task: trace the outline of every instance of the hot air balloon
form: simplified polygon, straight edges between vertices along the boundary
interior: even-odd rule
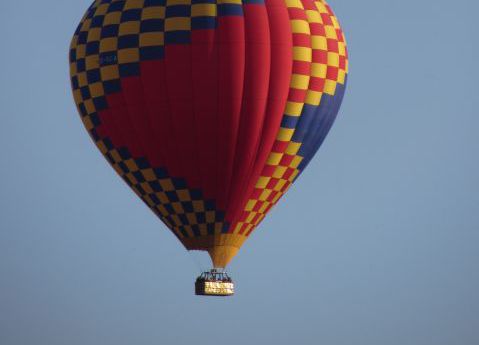
[[[208,251],[214,268],[196,280],[196,293],[203,295],[231,295],[234,291],[233,283],[224,270],[245,241],[306,167],[322,143],[336,118],[345,90],[348,68],[347,52],[343,33],[329,5],[324,0],[96,0],[87,10],[72,38],[69,57],[71,81],[75,101],[83,123],[100,151],[120,176],[181,242],[187,250]]]

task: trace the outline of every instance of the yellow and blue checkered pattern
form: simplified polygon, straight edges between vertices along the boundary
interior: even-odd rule
[[[224,213],[217,211],[214,201],[205,200],[200,190],[192,190],[188,188],[184,179],[170,177],[166,169],[152,168],[145,159],[133,159],[127,149],[115,149],[108,139],[97,141],[99,149],[117,172],[134,191],[174,233],[180,239],[211,235],[221,232],[224,225]]]

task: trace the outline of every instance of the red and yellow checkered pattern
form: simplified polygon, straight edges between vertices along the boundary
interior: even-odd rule
[[[338,83],[344,87],[348,70],[347,50],[344,36],[337,20],[328,4],[324,1],[300,0],[285,0],[290,14],[291,26],[293,34],[294,52],[293,72],[288,100],[285,111],[285,117],[295,117],[300,118],[305,104],[318,107],[324,94],[334,96]],[[287,128],[281,127],[278,133],[276,141],[262,174],[257,182],[251,197],[245,206],[244,211],[233,232],[248,236],[286,192],[300,172],[298,168],[304,158],[298,154],[302,144],[293,139],[295,128]]]

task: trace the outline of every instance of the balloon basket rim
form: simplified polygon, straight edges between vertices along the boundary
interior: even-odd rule
[[[213,269],[204,272],[199,276],[198,276],[195,282],[195,294],[199,296],[207,296],[226,297],[234,295],[234,283],[230,276],[223,270],[219,269]]]

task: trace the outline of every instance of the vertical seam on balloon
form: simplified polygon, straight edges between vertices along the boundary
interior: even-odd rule
[[[261,133],[255,145],[254,152],[252,159],[249,163],[249,167],[246,171],[248,172],[247,176],[241,178],[241,182],[240,186],[247,190],[251,179],[253,177],[255,165],[257,164],[258,153],[261,146],[261,142],[262,134],[264,130],[266,118],[266,113],[268,109],[268,105],[270,96],[270,84],[268,79],[267,96],[265,101],[265,105],[263,115],[260,132]],[[230,231],[235,231],[234,226],[236,225],[237,221],[244,209],[245,205],[249,198],[246,196],[241,198],[243,199],[241,203],[237,204],[236,210],[233,210],[234,213],[231,219],[231,226]],[[272,54],[271,41],[271,24],[269,18],[268,5],[267,7],[265,3],[266,19],[268,21],[269,39],[269,49],[270,53],[269,66],[271,71]],[[270,80],[270,76],[268,73],[268,77]]]
[[[246,15],[244,6],[245,6],[244,0],[241,0],[241,5],[243,14],[244,26],[243,25],[244,32],[245,46],[244,53],[245,57],[244,62],[243,77],[242,98],[240,110],[240,116],[236,136],[236,140],[235,147],[233,155],[234,158],[232,162],[233,166],[231,170],[232,172],[230,178],[227,199],[226,197],[227,203],[226,212],[229,213],[229,207],[231,204],[231,198],[232,186],[234,174],[234,169],[236,165],[237,153],[239,137],[241,133],[241,129],[242,119],[244,122],[243,115],[243,108],[245,101],[245,90],[246,72],[247,74],[246,67],[248,64],[247,57],[248,59],[248,48],[251,49],[251,47],[248,47],[247,40]]]
[[[267,161],[275,143],[277,134],[281,125],[281,119],[283,116],[284,107],[287,102],[290,84],[290,80],[289,79],[286,91],[283,107],[280,111],[281,113],[278,124],[271,142],[267,147],[263,147],[264,155],[262,153],[261,162],[257,162],[252,175],[249,180],[249,185],[246,191],[243,204],[235,220],[233,221],[234,227],[231,231],[237,230],[241,235],[244,231],[248,231],[248,227],[252,226],[240,221],[245,213],[248,213],[248,206],[253,200],[251,196],[257,182],[265,168]],[[271,41],[271,62],[274,57],[273,52],[273,35],[275,35],[275,31],[271,24],[271,8],[275,8],[280,6],[272,4],[268,1],[264,1],[267,9]],[[292,58],[292,41],[293,39],[289,16],[287,7],[282,3],[284,11],[287,17],[287,25],[290,37],[290,44],[289,48],[291,53],[291,60]],[[291,61],[289,72],[289,77],[292,74],[293,62]],[[267,107],[266,111],[273,111],[268,107],[272,104],[268,101]],[[265,135],[263,126],[263,137]],[[274,66],[271,63],[271,68]],[[270,87],[271,85],[271,79],[270,81]]]
[[[193,153],[195,160],[195,164],[196,173],[199,177],[200,182],[200,186],[193,186],[194,188],[203,187],[205,182],[202,175],[201,171],[199,167],[200,162],[200,158],[198,153],[199,143],[198,124],[197,113],[195,109],[195,95],[193,81],[193,47],[192,28],[190,28],[190,33],[191,41],[189,46],[190,58],[190,77],[191,83],[190,81],[191,95],[191,109],[193,117],[193,122],[192,127],[193,125],[194,140],[195,144],[194,146]],[[189,1],[190,9],[190,22],[191,20],[192,0]],[[197,237],[194,233],[194,237]]]
[[[226,197],[225,199],[227,203],[226,209],[228,209],[230,197],[232,181],[233,181],[235,163],[236,161],[236,154],[241,126],[242,105],[239,112],[240,116],[237,128],[236,127],[236,132],[235,139],[236,137],[233,153],[233,158],[231,164],[232,164],[227,191]],[[241,103],[243,104],[244,101],[246,72],[247,58],[247,46],[245,40],[244,59],[244,63],[242,83],[241,99],[242,99]],[[246,29],[244,4],[244,0],[241,0],[241,6],[243,14],[243,19],[244,23],[243,28],[243,36],[246,41]]]
[[[285,4],[288,10],[293,38],[293,48],[303,48],[297,50],[299,56],[293,56],[293,72],[291,76],[290,89],[286,106],[284,113],[288,116],[288,111],[294,111],[294,116],[299,117],[304,107],[306,97],[301,95],[299,103],[295,98],[295,92],[300,92],[305,91],[304,86],[305,80],[300,80],[306,78],[309,86],[311,70],[311,47],[309,26],[304,34],[308,35],[309,45],[305,47],[294,41],[300,39],[301,32],[295,26],[295,20],[304,21],[298,14],[292,15],[293,9],[302,9],[301,15],[307,16],[304,13],[304,5],[300,2],[289,2],[285,0]],[[266,199],[261,201],[261,196],[253,197],[254,191],[248,203],[252,200],[256,207],[262,205],[257,209],[246,210],[247,216],[240,221],[245,223],[246,227],[236,230],[249,236],[254,229],[271,209],[275,202]],[[266,165],[257,182],[255,188],[261,191],[261,194],[269,190],[267,187],[268,183],[274,176],[279,175],[283,176],[282,169],[289,169],[279,163],[271,165]],[[295,129],[289,130],[280,126],[273,148],[269,156],[268,160],[272,159],[275,154],[283,155],[291,141]],[[307,74],[296,71],[294,70],[304,63],[309,70]],[[274,147],[277,143],[287,147],[282,148],[282,152],[275,152]],[[276,202],[283,195],[287,185],[286,183],[284,190],[277,194]],[[264,185],[257,186],[263,178],[266,181]],[[272,168],[272,172],[265,172],[268,166]],[[295,106],[299,109],[288,109]]]
[[[241,120],[241,106],[239,112],[239,117],[237,126],[235,132],[235,142],[234,149],[232,149],[233,155],[231,160],[230,165],[226,171],[229,175],[225,181],[226,182],[225,189],[224,197],[225,205],[225,210],[229,209],[228,208],[229,202],[229,197],[231,190],[231,185],[233,177],[235,161],[235,155],[237,146]],[[246,46],[245,44],[244,54],[243,73],[242,78],[241,99],[243,99],[244,91],[245,76],[246,56]],[[244,15],[243,0],[241,2],[243,26],[243,37],[246,37],[246,30],[244,20]],[[221,228],[219,233],[215,227],[215,234],[222,234]],[[224,162],[220,162],[218,158],[218,164],[224,164]],[[219,63],[221,63],[221,56],[219,56]],[[223,42],[218,42],[219,45],[223,44]],[[217,165],[217,172],[219,167]],[[220,16],[218,13],[218,19]],[[226,14],[225,17],[229,17]],[[217,75],[220,77],[220,74]],[[218,148],[220,144],[219,142]],[[219,22],[218,25],[219,28]],[[223,222],[226,223],[226,221]]]
[[[283,156],[288,150],[292,151],[287,153],[292,156],[297,160],[298,160],[297,152],[299,151],[298,143],[293,140],[298,126],[303,118],[306,105],[310,103],[307,103],[309,94],[312,91],[311,86],[313,74],[313,52],[314,52],[312,39],[313,34],[311,30],[310,20],[307,13],[307,2],[312,0],[300,0],[300,3],[304,12],[305,20],[307,24],[307,32],[305,32],[308,36],[310,50],[311,54],[310,65],[308,76],[308,86],[303,90],[304,94],[301,107],[298,113],[297,121],[292,130],[291,136],[288,142],[287,147],[283,153]],[[270,201],[268,201],[268,207],[262,212],[260,217],[253,221],[254,226],[248,231],[247,236],[249,236],[255,227],[263,220],[266,213],[271,211],[279,200],[284,196],[291,186],[294,180],[299,172],[297,168],[301,161],[295,162],[293,165],[289,164],[286,166],[280,163],[276,166],[275,171],[272,176],[274,176],[277,172],[286,167],[293,168],[295,172],[287,179],[283,189],[277,196]],[[294,144],[292,149],[288,148],[293,144]],[[282,176],[280,179],[284,179]]]
[[[166,41],[163,43],[165,44],[164,55],[164,62],[162,65],[164,78],[165,94],[167,109],[167,115],[170,119],[170,124],[174,127],[172,118],[172,114],[171,105],[168,89],[168,80],[166,70],[166,60],[167,56],[166,55],[167,51],[166,46]],[[164,23],[166,22],[167,16],[167,11],[166,10],[168,6],[168,0],[166,0],[165,3],[164,19]],[[167,140],[169,148],[171,149],[171,147],[175,147],[175,145],[170,145],[169,140],[170,140],[170,136],[168,136],[168,140]],[[174,225],[175,231],[177,231],[178,225]],[[168,162],[172,160],[168,158]],[[185,236],[185,238],[189,238],[189,236]],[[165,40],[166,38],[166,32],[165,34]],[[170,158],[171,156],[171,152],[169,156]],[[180,241],[183,243],[182,239]]]
[[[150,106],[146,100],[145,93],[145,89],[142,76],[142,73],[140,72],[139,78],[139,82],[141,90],[141,96],[142,104],[144,104],[144,108],[146,115],[147,122],[151,130],[150,135],[153,137],[150,139],[154,140],[154,138],[157,134],[153,124]],[[164,164],[165,160],[163,156],[163,153],[160,149],[156,154],[161,157],[160,159]],[[140,71],[141,71],[141,67],[140,66]],[[141,61],[140,59],[140,63],[141,65]]]
[[[234,170],[235,174],[239,170],[238,159],[242,157],[236,152],[242,148],[237,145],[241,138],[248,132],[244,132],[244,124],[248,117],[248,115],[244,110],[245,104],[253,104],[257,102],[263,103],[264,108],[262,114],[263,118],[261,123],[261,127],[252,151],[253,156],[256,157],[261,139],[262,128],[263,128],[265,119],[267,104],[268,103],[267,99],[262,100],[250,97],[248,101],[245,97],[245,93],[243,90],[243,99],[240,113],[241,115],[245,114],[247,116],[241,118],[235,151],[235,157]],[[233,190],[230,183],[230,194],[228,200],[228,208],[227,213],[232,213],[231,222],[232,224],[237,213],[241,211],[240,203],[235,200],[232,200],[233,197],[238,197],[238,190],[243,190],[250,176],[250,172],[254,166],[254,157],[249,162],[245,161],[248,167],[240,169],[248,174],[240,174],[234,179],[235,183]],[[253,29],[246,25],[247,10],[243,10],[245,19],[245,57],[252,57],[248,53],[248,51],[253,51],[260,49],[257,47],[265,45],[249,41],[247,31]],[[248,6],[262,6],[264,9],[264,13],[267,21],[268,17],[266,7],[264,4],[242,4]],[[254,55],[252,61],[245,61],[245,66],[250,66],[254,65],[256,58]],[[269,91],[269,73],[267,74],[268,80],[267,87]],[[269,68],[271,68],[271,57],[270,55],[269,64]],[[268,32],[267,40],[271,38]],[[242,203],[240,192],[239,197]],[[253,11],[253,7],[249,10]],[[268,23],[268,29],[269,31],[269,21]],[[269,46],[269,50],[271,53],[271,49]],[[236,177],[234,173],[232,177]],[[236,195],[232,195],[233,191]],[[246,74],[246,67],[245,69],[245,76]],[[233,178],[231,182],[233,184]]]
[[[215,0],[217,10],[216,15],[217,25],[215,29],[215,35],[218,35],[218,39],[215,43],[217,46],[217,59],[216,72],[217,84],[218,86],[216,92],[216,110],[217,108],[216,125],[217,127],[215,144],[216,156],[217,160],[215,166],[216,177],[215,190],[216,194],[215,196],[218,203],[219,197],[220,185],[219,181],[220,181],[219,167],[220,161],[220,152],[219,148],[220,142],[219,137],[220,128],[219,124],[220,108],[220,87],[221,89],[220,80],[220,68],[221,62],[220,51],[221,53],[220,45],[221,43],[219,34],[220,24],[219,6],[218,2],[222,0]],[[213,229],[213,235],[217,232]]]

